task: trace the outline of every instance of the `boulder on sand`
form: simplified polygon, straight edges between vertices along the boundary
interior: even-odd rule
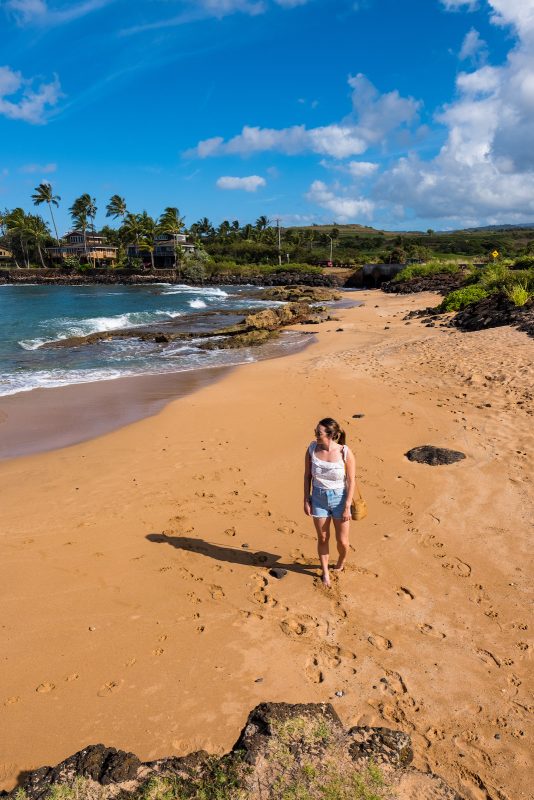
[[[451,464],[466,458],[465,454],[459,451],[428,445],[423,445],[411,449],[405,454],[408,460],[427,464],[433,466]]]

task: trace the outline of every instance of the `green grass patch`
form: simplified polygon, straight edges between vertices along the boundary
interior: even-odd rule
[[[520,307],[524,306],[528,301],[534,297],[534,293],[529,290],[527,285],[518,281],[513,286],[505,288],[505,292],[507,296],[515,306]]]
[[[474,284],[452,291],[447,295],[439,306],[439,310],[443,312],[458,311],[462,310],[468,306],[481,300],[488,296],[489,290],[478,284]]]
[[[457,274],[460,270],[459,263],[447,261],[430,261],[423,264],[413,264],[406,267],[394,277],[394,282],[404,282],[413,278],[420,277],[425,277],[440,274]]]

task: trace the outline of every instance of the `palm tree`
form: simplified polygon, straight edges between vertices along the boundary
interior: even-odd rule
[[[214,232],[214,228],[212,224],[208,218],[204,217],[196,223],[196,227],[197,231],[200,236],[209,237],[213,236]]]
[[[88,219],[91,219],[91,226],[94,234],[94,221],[97,210],[95,197],[94,199],[87,193],[85,193],[75,200],[69,210],[74,225],[74,229],[83,232],[85,257],[88,261],[87,238]]]
[[[254,230],[253,226],[249,223],[246,223],[241,230],[241,235],[244,240],[248,240],[252,239],[254,234]]]
[[[180,216],[178,208],[174,207],[167,207],[164,210],[158,221],[158,227],[161,232],[172,235],[174,243],[174,267],[176,270],[177,264],[177,256],[181,249],[177,244],[176,235],[181,233],[184,228],[184,218]]]
[[[43,181],[39,186],[35,188],[34,193],[32,197],[34,205],[38,206],[44,202],[48,205],[56,237],[58,248],[60,244],[56,225],[52,209],[52,206],[59,207],[60,196],[54,195],[51,184]]]
[[[225,221],[222,221],[218,228],[217,233],[221,238],[226,238],[231,230],[231,226],[229,221],[227,220],[223,220]]]
[[[41,217],[37,215],[25,215],[25,231],[28,238],[33,240],[38,252],[42,268],[46,268],[41,248],[41,244],[44,244],[50,237],[50,233],[46,225]]]
[[[30,264],[28,250],[28,241],[29,237],[26,219],[26,215],[22,208],[18,207],[7,213],[5,217],[5,223],[8,236],[9,236],[15,245],[17,238],[26,267],[29,268]]]
[[[232,232],[239,232],[240,228],[240,224],[238,220],[234,220],[233,222],[232,220],[231,226]]]
[[[117,194],[116,194],[111,197],[110,201],[106,207],[106,216],[116,219],[119,217],[123,220],[127,213],[127,208],[125,199]]]
[[[261,215],[256,221],[255,226],[258,231],[263,231],[269,226],[270,222],[270,221],[265,215]]]

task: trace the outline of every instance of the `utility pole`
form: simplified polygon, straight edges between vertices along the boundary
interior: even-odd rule
[[[278,249],[278,261],[280,267],[282,263],[281,248],[281,236],[280,219],[278,216],[276,219],[277,227]]]
[[[329,235],[327,233],[327,235],[330,240],[330,261],[333,262],[333,238]]]

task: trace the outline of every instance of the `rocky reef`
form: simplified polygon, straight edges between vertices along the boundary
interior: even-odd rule
[[[43,800],[60,797],[64,800],[106,800],[115,797],[136,800],[194,800],[278,800],[282,798],[386,800],[463,800],[437,775],[419,772],[411,766],[413,755],[410,737],[405,733],[381,727],[353,727],[346,731],[331,704],[307,704],[261,703],[249,714],[246,724],[231,751],[218,758],[201,751],[182,757],[173,757],[142,763],[135,755],[98,745],[85,748],[54,767],[44,767],[22,775],[17,789],[3,796],[12,800]]]
[[[60,348],[86,345],[108,340],[131,338],[159,343],[166,343],[178,340],[199,339],[207,339],[199,345],[200,349],[224,349],[259,345],[277,336],[280,330],[286,326],[296,324],[316,324],[331,318],[324,306],[312,305],[308,302],[291,302],[282,305],[247,314],[238,322],[232,325],[208,330],[184,331],[184,321],[161,323],[157,325],[102,331],[83,336],[75,336],[43,344],[42,348]],[[197,319],[202,315],[195,315]]]

